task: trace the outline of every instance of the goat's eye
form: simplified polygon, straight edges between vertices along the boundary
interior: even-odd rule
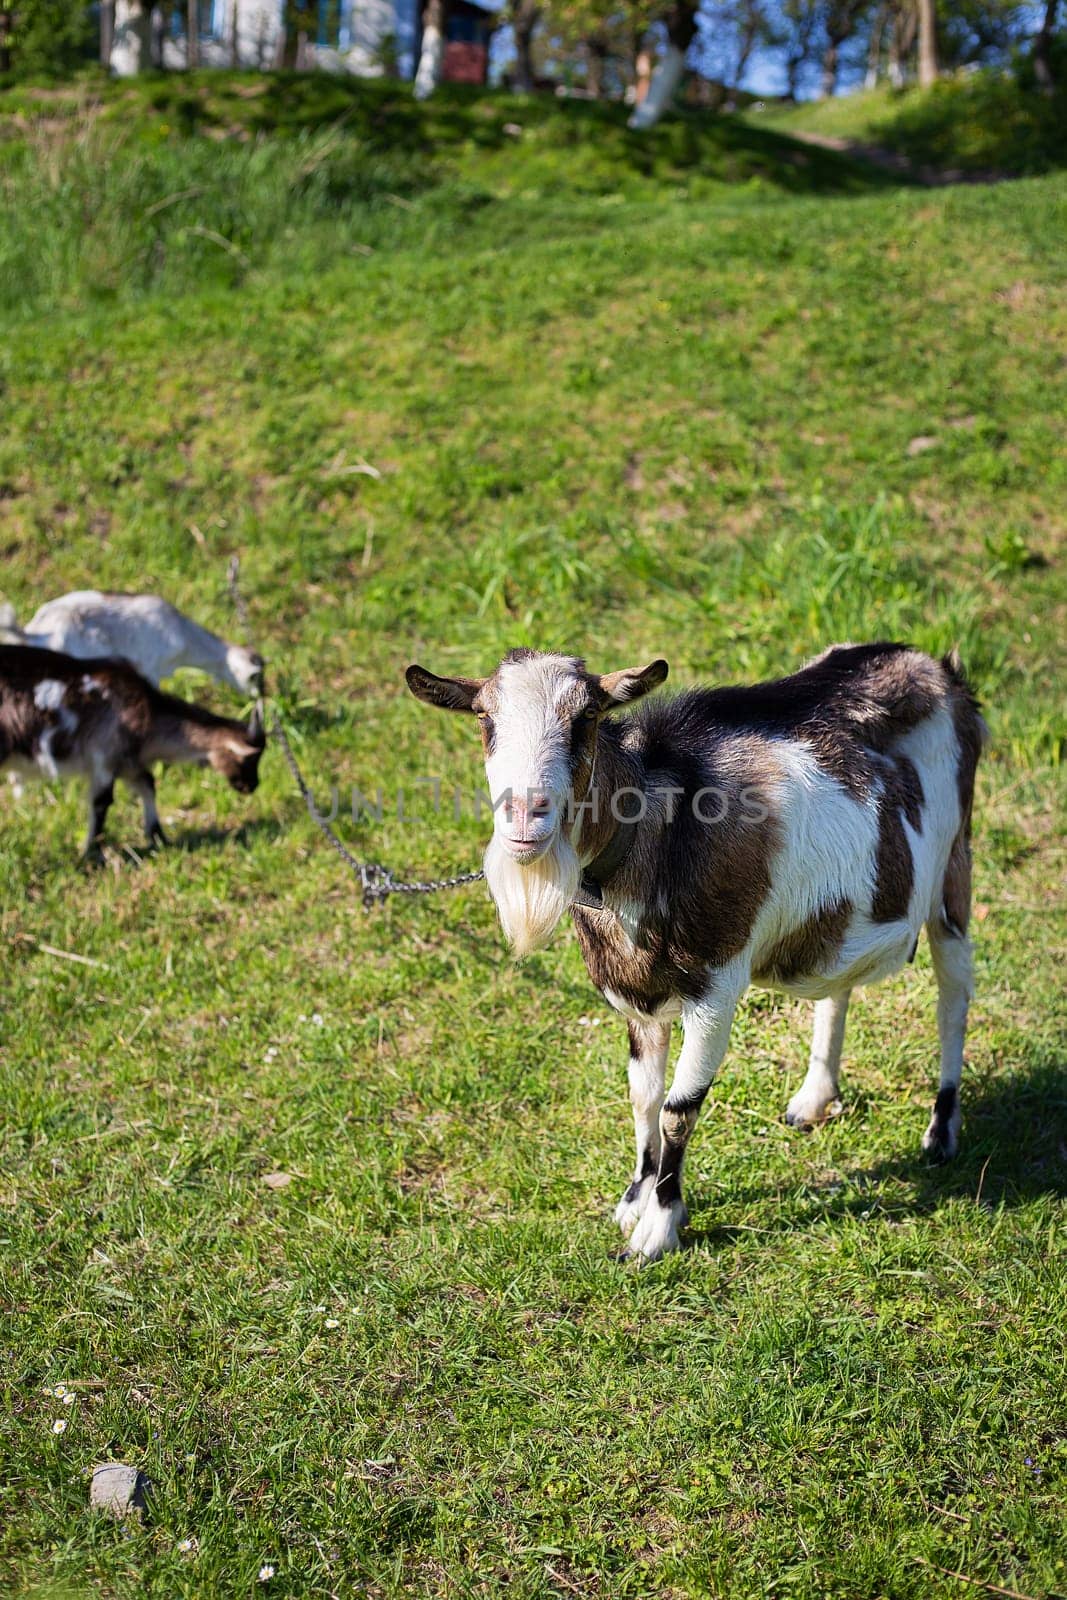
[[[591,722],[596,720],[598,714],[596,706],[587,706],[580,714],[580,719],[584,722]]]

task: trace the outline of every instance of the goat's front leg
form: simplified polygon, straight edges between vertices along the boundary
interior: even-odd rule
[[[630,1100],[633,1110],[636,1144],[636,1165],[633,1179],[616,1208],[615,1219],[625,1236],[631,1233],[651,1195],[657,1176],[661,1147],[659,1118],[664,1096],[665,1076],[670,1037],[670,1023],[628,1021],[630,1051],[628,1070]]]
[[[630,1238],[629,1254],[649,1263],[680,1247],[678,1231],[688,1219],[681,1191],[681,1172],[685,1149],[704,1100],[712,1084],[725,1053],[737,1001],[747,984],[748,974],[735,963],[717,973],[700,1001],[687,1003],[682,1010],[683,1044],[672,1085],[660,1112],[659,1123],[661,1146],[655,1185]]]

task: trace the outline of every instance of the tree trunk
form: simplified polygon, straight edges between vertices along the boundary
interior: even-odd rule
[[[0,73],[6,73],[11,70],[12,64],[11,38],[13,34],[14,16],[12,12],[6,9],[0,9]]]
[[[632,130],[643,131],[655,125],[669,105],[684,73],[686,53],[696,33],[697,0],[676,0],[663,18],[667,27],[669,44],[653,75],[646,96],[636,107],[627,124]]]
[[[99,57],[100,65],[106,69],[110,66],[111,56],[114,41],[115,23],[115,5],[114,0],[102,0],[100,8]]]
[[[836,87],[839,57],[839,42],[835,39],[830,39],[823,54],[820,88],[820,97],[825,99],[833,96]]]
[[[1054,91],[1055,84],[1051,61],[1051,44],[1055,30],[1058,0],[1047,0],[1041,28],[1035,38],[1033,49],[1033,64],[1034,72],[1039,88],[1046,94],[1051,95]]]
[[[114,30],[110,60],[111,70],[119,77],[132,76],[150,69],[152,65],[152,11],[150,5],[138,3],[138,0],[116,0],[115,7]]]
[[[897,7],[893,20],[890,40],[889,59],[889,77],[892,87],[898,89],[903,87],[906,81],[906,64],[914,43],[917,24],[917,15],[912,7],[906,5]]]
[[[229,0],[229,13],[228,17],[229,35],[229,47],[230,63],[233,68],[237,68],[239,64],[239,40],[238,25],[239,21],[238,0]]]
[[[187,70],[194,70],[199,64],[199,0],[187,0],[186,7],[186,64]]]
[[[426,0],[423,16],[423,33],[419,61],[414,84],[414,97],[418,100],[429,98],[440,83],[444,56],[446,15],[445,0]]]
[[[938,78],[938,66],[935,0],[918,0],[919,26],[919,87],[931,88]]]
[[[887,18],[888,8],[882,4],[872,24],[868,50],[868,60],[864,83],[865,89],[870,90],[877,86],[880,69],[883,42]]]
[[[532,54],[532,38],[541,14],[539,6],[527,4],[522,0],[517,4],[513,4],[509,7],[516,58],[514,85],[516,92],[523,94],[532,93],[534,86],[534,74]]]
[[[587,39],[585,43],[586,55],[586,89],[593,98],[600,99],[603,94],[605,69],[607,53],[602,41],[598,39]]]

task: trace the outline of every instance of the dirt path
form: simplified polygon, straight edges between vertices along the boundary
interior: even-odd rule
[[[790,136],[800,142],[846,154],[929,187],[936,187],[960,184],[990,184],[1006,181],[1005,175],[994,171],[964,171],[960,169],[947,169],[915,164],[904,155],[864,141],[806,131],[792,131]]]

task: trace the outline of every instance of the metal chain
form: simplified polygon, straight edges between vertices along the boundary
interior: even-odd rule
[[[318,809],[310,789],[302,773],[278,713],[271,707],[269,715],[270,732],[280,748],[309,814],[329,844],[360,880],[363,906],[366,910],[393,894],[427,894],[483,880],[485,872],[478,870],[440,879],[397,882],[387,868],[377,863],[361,863],[347,848]],[[247,636],[251,635],[251,622],[247,606],[238,584],[239,558],[235,556],[230,559],[228,571],[228,588],[235,611]],[[262,695],[257,702],[262,712],[264,705]]]

